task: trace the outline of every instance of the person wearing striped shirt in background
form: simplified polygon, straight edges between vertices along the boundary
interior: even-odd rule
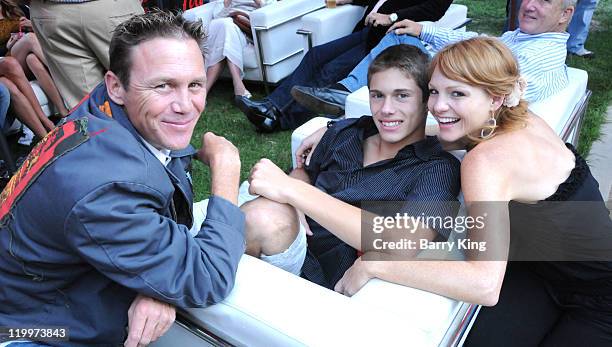
[[[512,52],[518,62],[522,75],[527,81],[528,86],[524,98],[529,102],[535,102],[546,98],[558,92],[568,84],[567,67],[565,63],[567,52],[566,44],[570,35],[565,31],[575,10],[576,0],[523,0],[519,12],[519,28],[505,33],[499,38]],[[409,20],[402,20],[392,25],[387,35],[353,71],[344,79],[330,88],[311,88],[295,87],[294,94],[296,101],[312,110],[335,110],[338,115],[344,112],[344,101],[349,92],[353,92],[366,85],[366,73],[369,63],[386,47],[402,43],[420,46],[424,43],[431,45],[434,53],[451,43],[477,36],[478,33],[455,30],[422,24]]]

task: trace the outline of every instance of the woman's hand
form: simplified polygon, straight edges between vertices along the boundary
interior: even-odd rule
[[[360,256],[355,262],[345,273],[343,277],[338,281],[334,288],[334,290],[347,296],[352,296],[362,288],[374,276],[370,269],[371,262],[365,261],[364,262]]]
[[[311,156],[324,134],[328,127],[322,127],[304,139],[296,151],[296,158],[297,168],[302,168],[310,163]]]
[[[383,14],[377,13],[370,13],[365,19],[365,26],[369,26],[370,25],[375,27],[380,26],[388,26],[392,24],[390,17],[390,15]]]

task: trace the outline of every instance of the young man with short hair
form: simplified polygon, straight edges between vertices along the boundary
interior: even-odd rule
[[[246,214],[247,236],[247,253],[261,258],[271,263],[331,289],[358,258],[358,250],[364,249],[361,244],[361,221],[347,218],[346,209],[359,209],[366,201],[402,201],[407,207],[412,202],[441,202],[456,201],[459,190],[459,161],[444,151],[436,137],[425,137],[426,103],[428,95],[427,78],[428,56],[414,46],[398,45],[385,50],[373,63],[369,70],[370,104],[373,116],[365,116],[358,119],[347,119],[331,124],[314,150],[309,165],[293,171],[290,177],[265,158],[253,167],[250,179],[251,191],[264,196],[241,207]],[[308,216],[307,225],[313,233],[306,246],[304,226],[299,223],[297,209]],[[449,237],[444,232],[428,229],[418,236],[432,240]],[[427,212],[435,215],[448,214],[446,210],[433,208]]]

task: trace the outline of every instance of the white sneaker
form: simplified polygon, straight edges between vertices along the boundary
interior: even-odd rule
[[[582,49],[576,52],[569,52],[569,54],[580,57],[588,59],[591,59],[595,57],[595,53],[584,48],[582,48]]]

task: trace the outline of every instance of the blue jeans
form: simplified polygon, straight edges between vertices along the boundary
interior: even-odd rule
[[[293,129],[312,118],[313,114],[294,101],[290,93],[291,87],[297,86],[323,87],[336,82],[350,72],[367,53],[366,45],[368,29],[364,29],[320,46],[313,47],[309,50],[293,73],[284,79],[280,85],[267,98],[282,112],[283,116],[279,120],[282,129]]]
[[[350,73],[346,78],[339,82],[341,84],[346,87],[349,91],[353,92],[366,85],[367,85],[367,76],[369,65],[382,51],[391,46],[402,44],[406,44],[414,46],[420,49],[427,54],[429,54],[423,44],[418,38],[408,35],[398,35],[394,33],[389,33],[381,40],[379,44],[374,47],[370,52]]]
[[[583,49],[589,33],[589,29],[592,17],[599,0],[578,0],[574,14],[567,30],[570,35],[570,37],[567,43],[567,51],[574,53],[578,53]]]
[[[4,130],[8,129],[14,120],[14,117],[7,117],[7,113],[10,103],[10,94],[8,88],[4,84],[0,83],[0,130]]]

